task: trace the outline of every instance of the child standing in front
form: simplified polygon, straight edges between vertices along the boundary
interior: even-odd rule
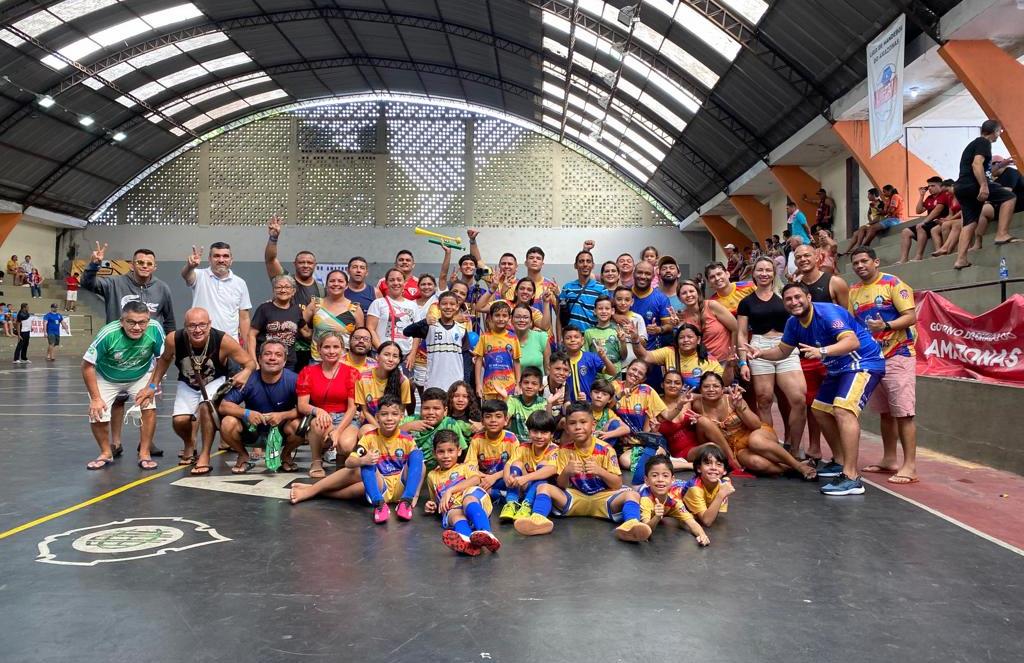
[[[478,393],[482,399],[498,399],[505,400],[513,391],[520,378],[520,361],[521,351],[518,338],[514,332],[509,329],[511,310],[506,302],[500,301],[492,304],[488,318],[488,332],[481,336],[474,350],[475,362],[475,374]]]

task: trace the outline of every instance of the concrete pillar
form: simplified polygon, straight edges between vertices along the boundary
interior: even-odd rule
[[[724,249],[726,245],[731,243],[735,245],[738,250],[742,250],[746,246],[752,244],[752,240],[721,216],[715,215],[702,215],[701,220],[714,238],[720,248]]]
[[[0,213],[0,245],[1,247],[14,228],[23,217],[23,213]],[[8,274],[12,279],[13,284],[13,276]],[[6,259],[4,259],[4,264],[6,264]]]
[[[731,203],[752,232],[756,240],[763,244],[764,240],[772,235],[772,216],[770,207],[760,202],[756,197],[747,195],[738,195],[729,197]]]
[[[821,186],[820,182],[810,175],[799,166],[783,165],[774,165],[770,167],[771,172],[787,195],[807,217],[809,225],[814,225],[817,209],[816,205],[804,201],[803,196],[816,197]]]
[[[837,121],[832,128],[877,189],[887,184],[893,185],[905,198],[918,187],[923,186],[926,179],[938,175],[932,167],[908,150],[900,142],[894,142],[873,157],[870,152],[870,135],[867,120]]]

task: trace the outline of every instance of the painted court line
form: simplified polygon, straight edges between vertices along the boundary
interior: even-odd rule
[[[189,469],[187,464],[170,468],[124,485],[80,503],[15,527],[4,532],[0,533],[0,540],[21,532],[97,503],[133,488],[184,469]],[[211,454],[211,458],[222,454],[225,451],[218,451]]]
[[[915,500],[892,490],[875,482],[862,477],[862,480],[875,488],[901,499],[938,517],[965,530],[1021,556],[1024,556],[1024,550],[990,535]]]

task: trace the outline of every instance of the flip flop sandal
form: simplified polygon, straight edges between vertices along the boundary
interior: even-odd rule
[[[295,463],[290,461],[282,462],[280,469],[279,467],[279,472],[287,472],[285,473],[296,472],[298,469],[298,465]]]
[[[154,470],[158,468],[158,463],[150,459],[140,459],[137,464],[140,469],[147,470]]]
[[[1001,246],[1009,244],[1018,243],[1022,241],[1018,238],[1012,236],[1006,240],[994,241],[994,246]]]
[[[308,474],[310,478],[318,479],[326,477],[326,473],[322,466],[319,467],[311,467]]]
[[[889,478],[886,482],[896,485],[907,485],[917,483],[920,481],[917,477],[910,477],[903,475],[895,474]]]
[[[246,474],[255,467],[256,463],[251,458],[243,463],[237,463],[232,467],[231,472],[237,475]]]
[[[89,462],[86,466],[88,470],[97,470],[104,469],[114,463],[114,458],[100,458]],[[101,463],[98,465],[95,463]]]
[[[200,476],[208,474],[212,471],[212,467],[208,465],[195,465],[190,471],[191,476]]]
[[[897,470],[886,468],[876,464],[872,464],[860,469],[860,472],[864,473],[885,474],[895,474]]]
[[[198,455],[195,451],[193,454],[187,457],[179,454],[178,466],[184,466],[191,465],[197,461]]]
[[[112,458],[115,459],[121,457],[123,453],[123,445],[119,445],[112,448]]]

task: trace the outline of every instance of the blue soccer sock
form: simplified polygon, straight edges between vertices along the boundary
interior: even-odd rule
[[[537,491],[540,486],[547,482],[542,480],[537,480],[530,483],[521,501],[533,505],[537,496]]]
[[[506,497],[507,501],[512,502],[518,502],[523,500],[523,488],[517,488],[515,489],[508,489]],[[522,468],[516,466],[510,468],[510,475],[517,477],[521,477],[523,474]]]
[[[471,536],[472,530],[468,521],[464,519],[455,523],[451,528],[458,533],[467,537],[467,538]]]
[[[503,478],[499,478],[491,487],[489,493],[493,504],[503,498],[503,492],[508,492],[508,491]]]
[[[370,502],[375,506],[383,502],[383,497],[378,482],[377,470],[376,465],[364,465],[360,467],[360,474],[364,487],[365,494]]]
[[[552,501],[550,496],[546,494],[538,494],[533,503],[532,510],[533,514],[546,517],[550,515],[552,508]]]
[[[463,508],[466,515],[469,519],[474,530],[483,531],[490,531],[490,524],[488,516],[480,503],[475,501],[464,504]]]
[[[623,521],[634,520],[640,520],[640,506],[638,502],[632,499],[627,499],[623,504],[622,509]]]
[[[406,466],[406,475],[404,483],[404,489],[401,499],[412,502],[419,490],[424,470],[424,463],[423,452],[419,449],[415,449],[409,455]]]
[[[633,470],[632,485],[642,485],[645,481],[645,471],[646,465],[649,459],[654,457],[657,453],[657,448],[645,447],[632,469]]]

